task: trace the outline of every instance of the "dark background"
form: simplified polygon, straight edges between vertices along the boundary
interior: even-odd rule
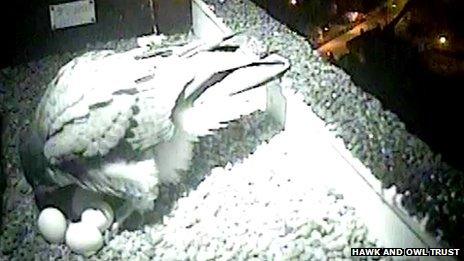
[[[49,5],[71,2],[60,0],[23,0],[15,1],[11,0],[2,4],[0,11],[0,29],[2,33],[2,52],[0,62],[0,68],[37,59],[49,54],[76,50],[86,47],[86,44],[96,42],[105,42],[111,40],[127,38],[153,33],[154,24],[158,27],[160,32],[167,33],[189,30],[191,22],[190,1],[184,0],[155,0],[153,5],[150,0],[95,0],[97,23],[62,29],[52,31],[50,27]]]

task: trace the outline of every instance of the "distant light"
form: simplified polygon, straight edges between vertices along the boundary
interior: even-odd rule
[[[326,32],[329,31],[329,27],[326,26],[322,29]]]
[[[298,1],[296,0],[291,0],[290,3],[295,6],[296,5],[298,4]]]
[[[397,6],[394,2],[392,5],[392,8],[396,8]]]
[[[444,36],[440,36],[439,39],[440,44],[445,44],[447,41],[446,37]]]
[[[354,22],[358,19],[360,18],[360,13],[355,11],[353,12],[347,12],[345,15],[348,19],[350,22]]]

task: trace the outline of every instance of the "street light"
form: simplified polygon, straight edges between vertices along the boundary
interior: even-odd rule
[[[448,39],[444,36],[440,36],[439,39],[440,44],[444,45],[445,43],[446,45],[447,40]]]
[[[290,1],[291,5],[293,5],[294,6],[298,4],[298,1],[296,0],[292,0]]]

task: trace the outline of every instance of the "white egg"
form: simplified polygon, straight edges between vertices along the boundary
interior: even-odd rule
[[[50,243],[59,243],[63,242],[65,236],[67,224],[66,218],[62,212],[56,208],[52,207],[49,207],[42,210],[39,215],[38,220],[38,228],[43,237]]]
[[[72,202],[72,207],[73,215],[75,216],[79,215],[81,217],[81,221],[87,223],[92,224],[100,229],[101,232],[103,232],[110,227],[113,221],[114,217],[114,213],[111,206],[106,202],[102,199],[101,195],[87,191],[81,190],[77,190],[74,195]]]
[[[66,233],[66,243],[70,249],[76,253],[87,257],[92,255],[102,248],[103,244],[103,238],[101,233],[99,229],[93,225],[87,223],[80,222],[76,223],[72,223],[70,224]]]
[[[89,208],[84,211],[81,216],[81,222],[87,223],[92,225],[96,227],[102,232],[103,232],[111,226],[112,220],[112,215],[111,217],[107,217],[102,210]]]

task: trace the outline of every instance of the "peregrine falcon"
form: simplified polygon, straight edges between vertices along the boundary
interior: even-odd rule
[[[37,108],[31,127],[23,137],[20,154],[26,178],[37,194],[73,184],[87,190],[120,198],[127,202],[130,210],[150,210],[158,196],[160,184],[175,184],[179,182],[178,169],[188,168],[189,160],[188,145],[199,135],[207,133],[211,126],[220,126],[221,122],[240,117],[240,105],[227,103],[229,98],[238,93],[256,87],[280,75],[290,67],[287,60],[277,55],[257,52],[247,44],[230,42],[231,36],[213,41],[203,42],[197,41],[181,46],[172,46],[149,53],[139,48],[120,53],[106,50],[89,52],[72,60],[60,69],[49,85]],[[184,117],[204,117],[188,111],[200,106],[209,106],[208,102],[213,100],[216,107],[220,100],[223,106],[235,106],[232,115],[225,115],[216,123],[190,132],[183,127]],[[243,78],[248,70],[252,70],[254,77]],[[127,213],[115,218],[123,221]],[[216,108],[207,108],[203,113]]]

